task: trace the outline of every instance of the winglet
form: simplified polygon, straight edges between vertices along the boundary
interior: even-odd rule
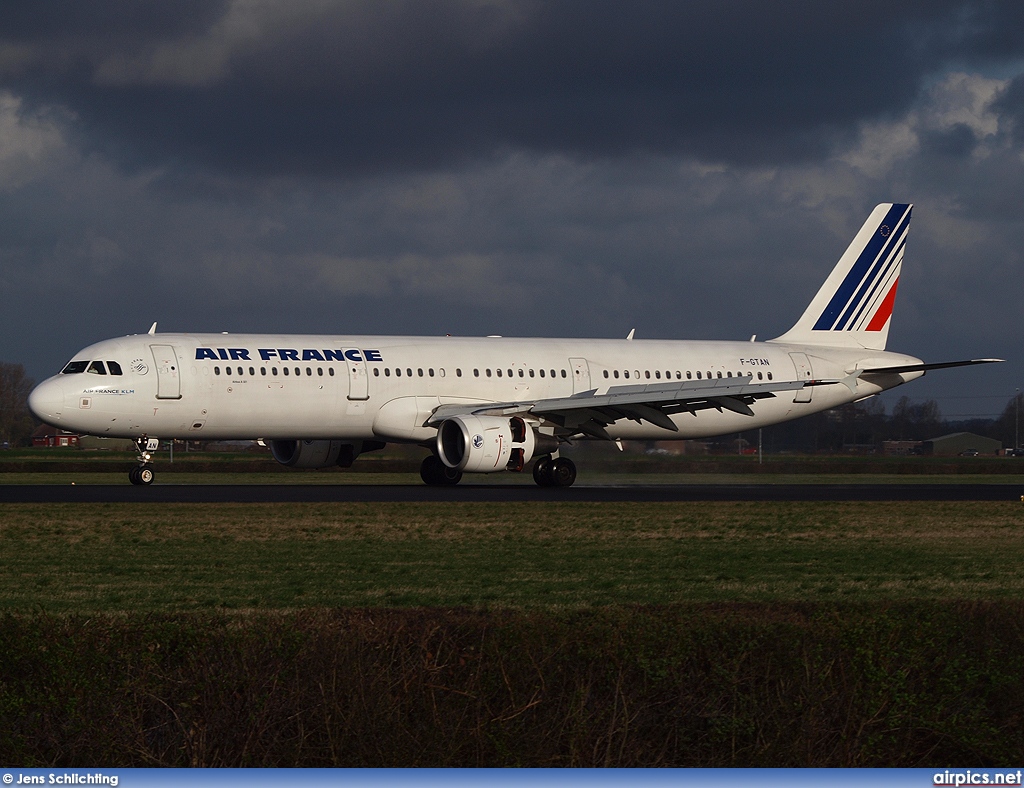
[[[151,326],[148,332],[149,335],[155,335],[157,326],[157,321],[154,321],[154,322]]]

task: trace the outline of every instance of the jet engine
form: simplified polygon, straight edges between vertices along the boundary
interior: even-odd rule
[[[451,417],[440,424],[437,436],[437,455],[448,468],[473,473],[488,473],[506,470],[521,471],[535,454],[549,453],[558,449],[558,443],[555,437],[538,433],[522,417],[466,416]]]
[[[363,441],[354,443],[338,440],[268,440],[272,455],[277,462],[288,467],[299,469],[317,469],[335,466],[350,467],[355,459],[361,453],[381,448],[386,444],[378,442]]]

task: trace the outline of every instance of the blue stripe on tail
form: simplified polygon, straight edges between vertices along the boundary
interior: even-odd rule
[[[893,204],[883,220],[867,243],[850,271],[814,325],[812,330],[842,330],[849,321],[865,292],[870,289],[871,285],[879,271],[876,260],[882,267],[889,254],[879,257],[886,245],[899,243],[898,239],[903,235],[910,218],[909,204]],[[895,229],[884,236],[879,231],[883,224]]]

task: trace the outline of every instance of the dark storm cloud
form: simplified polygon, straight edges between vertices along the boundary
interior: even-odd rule
[[[97,3],[69,5],[70,18],[45,10],[38,15],[0,11],[0,77],[34,105],[61,104],[78,114],[78,130],[93,145],[125,162],[144,164],[175,162],[238,173],[357,174],[440,166],[520,149],[599,158],[641,152],[693,155],[707,160],[746,163],[798,161],[820,157],[854,133],[859,122],[902,112],[914,101],[925,78],[949,58],[973,61],[1020,57],[1024,13],[1018,4],[906,3],[737,2],[616,4],[587,2],[455,2],[451,0],[414,0],[392,3]]]

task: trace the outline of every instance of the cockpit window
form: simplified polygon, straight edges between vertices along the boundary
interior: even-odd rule
[[[68,363],[64,369],[63,369],[61,374],[77,374],[85,372],[86,369],[89,364],[89,361],[73,361]]]
[[[98,374],[103,375],[107,374],[103,361],[93,361],[89,366],[87,370],[88,373]]]
[[[123,375],[122,370],[120,365],[116,362],[112,361],[107,361],[107,366],[111,375]]]

